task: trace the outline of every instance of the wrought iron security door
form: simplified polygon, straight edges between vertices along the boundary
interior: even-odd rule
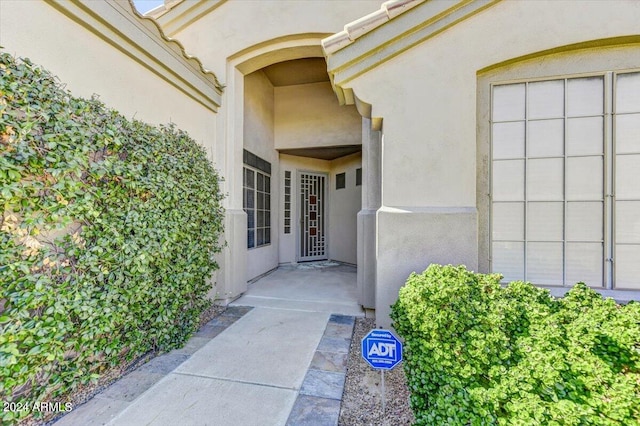
[[[327,176],[322,174],[308,173],[301,172],[299,177],[300,187],[300,250],[299,261],[305,261],[327,259],[326,238],[325,200]]]

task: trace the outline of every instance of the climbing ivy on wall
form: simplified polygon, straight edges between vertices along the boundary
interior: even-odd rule
[[[95,99],[87,100],[73,97],[49,72],[31,63],[0,52],[0,308],[0,400],[18,403],[51,402],[80,384],[98,376],[104,369],[153,350],[165,350],[179,346],[195,329],[200,313],[210,305],[207,295],[210,290],[212,272],[218,268],[213,256],[220,251],[224,212],[221,203],[220,178],[208,160],[205,151],[186,134],[171,125],[158,128],[126,118]],[[30,414],[26,412],[0,412],[0,424]]]

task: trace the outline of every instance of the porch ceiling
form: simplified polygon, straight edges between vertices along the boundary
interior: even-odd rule
[[[305,157],[326,160],[333,160],[345,156],[359,152],[363,149],[361,145],[345,145],[343,146],[309,148],[287,149],[279,149],[278,151],[283,154]]]
[[[327,71],[327,66],[324,58],[305,58],[276,63],[262,69],[275,88],[276,87],[321,82],[330,80]]]

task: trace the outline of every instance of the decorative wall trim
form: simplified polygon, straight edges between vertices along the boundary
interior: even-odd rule
[[[428,206],[386,206],[382,205],[377,211],[398,214],[476,214],[477,211],[476,207],[450,207]]]
[[[200,60],[187,54],[179,42],[166,36],[155,20],[139,14],[130,0],[104,0],[100,1],[84,0],[45,0],[54,8],[150,70],[170,84],[207,108],[215,112],[220,105],[223,88],[213,73],[205,69]]]
[[[219,7],[228,0],[206,0],[190,1],[178,0],[169,2],[147,13],[148,16],[155,18],[167,35],[172,36]]]
[[[618,47],[632,45],[636,45],[640,43],[640,35],[630,35],[628,36],[623,36],[600,39],[592,40],[555,47],[554,48],[536,52],[513,58],[488,66],[482,69],[478,70],[477,74],[480,75],[515,64],[541,57],[557,54],[589,49],[597,48]]]

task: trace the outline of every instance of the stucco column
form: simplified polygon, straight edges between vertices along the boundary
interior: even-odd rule
[[[243,102],[244,75],[233,66],[229,65],[227,72],[229,78],[223,100],[223,107],[220,112],[219,117],[221,123],[217,137],[218,156],[221,160],[221,172],[225,179],[224,184],[224,190],[227,195],[225,199],[225,237],[227,245],[217,259],[221,268],[217,277],[216,302],[225,305],[232,301],[246,291],[247,287],[246,269],[247,219],[242,205],[243,141],[243,122],[234,118],[243,116],[244,100]]]
[[[465,265],[472,270],[477,270],[478,249],[477,238],[477,212],[475,207],[432,205],[417,198],[421,191],[428,191],[425,184],[433,181],[445,184],[448,178],[445,174],[433,167],[425,167],[424,159],[429,158],[429,152],[418,152],[425,147],[414,143],[413,157],[402,156],[394,158],[393,154],[408,147],[402,145],[402,139],[395,139],[388,126],[381,140],[381,172],[383,181],[381,207],[377,210],[376,233],[376,290],[375,295],[376,325],[385,328],[391,327],[390,308],[398,299],[399,290],[412,272],[422,273],[431,263],[444,264]],[[398,176],[410,167],[413,173],[412,180],[406,180]],[[404,190],[405,199],[398,196]]]
[[[358,302],[366,309],[375,309],[376,269],[376,212],[381,204],[381,176],[380,157],[381,153],[380,144],[381,135],[379,131],[372,130],[370,118],[362,118],[362,206],[357,217],[357,272]]]

